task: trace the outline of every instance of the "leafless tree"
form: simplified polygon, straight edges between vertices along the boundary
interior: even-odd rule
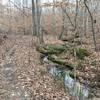
[[[61,30],[61,32],[59,36],[59,39],[61,39],[64,33],[64,29],[65,17],[66,8],[63,8],[62,6],[62,22],[61,27],[62,25]],[[65,0],[62,0],[62,2],[65,2]]]
[[[91,12],[87,4],[87,0],[84,0],[84,4],[90,16],[91,22],[91,26],[92,30],[93,38],[95,49],[96,51],[96,40],[95,35],[94,24],[94,20]]]
[[[33,35],[36,35],[36,29],[37,31],[36,26],[36,11],[35,0],[32,0],[32,12],[33,24]]]

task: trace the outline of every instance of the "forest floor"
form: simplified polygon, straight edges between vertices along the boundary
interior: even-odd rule
[[[40,54],[36,51],[35,47],[36,43],[36,38],[31,36],[11,35],[6,36],[8,37],[4,37],[3,41],[0,45],[0,100],[69,100],[70,96],[66,93],[65,93],[64,89],[59,86],[55,83],[54,79],[51,75],[47,73],[45,68],[44,66],[40,64],[39,57]],[[62,42],[57,40],[56,41],[55,37],[47,37],[49,38],[45,38],[47,43],[53,43],[53,42],[57,43]]]

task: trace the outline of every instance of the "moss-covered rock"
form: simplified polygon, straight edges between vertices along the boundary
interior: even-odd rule
[[[70,77],[74,78],[79,79],[79,76],[77,72],[75,76],[75,72],[69,72]]]
[[[87,55],[88,57],[90,53],[85,49],[83,48],[79,48],[77,49],[76,50],[76,57],[81,60],[85,60],[84,59]]]
[[[66,67],[71,70],[73,70],[75,66],[72,64],[68,62],[64,59],[61,59],[54,55],[50,55],[48,58],[49,60],[59,65]]]
[[[41,45],[37,46],[36,50],[37,48],[37,52],[38,50],[40,53],[47,54],[59,54],[63,52],[67,51],[68,48],[64,45],[52,44],[48,44],[46,45]]]

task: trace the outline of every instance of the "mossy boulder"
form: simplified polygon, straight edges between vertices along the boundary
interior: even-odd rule
[[[66,61],[65,59],[61,59],[54,55],[49,55],[48,58],[49,60],[63,67],[65,67],[71,70],[73,70],[75,66],[72,64]]]
[[[69,71],[70,78],[71,76],[74,80],[74,78],[79,79],[79,77],[78,73],[76,73],[72,71],[70,73]]]
[[[47,44],[43,45],[39,45],[36,47],[37,51],[38,51],[43,54],[59,54],[63,52],[67,51],[68,48],[64,45],[52,44]]]
[[[81,60],[85,60],[83,59],[91,54],[86,50],[87,49],[82,48],[78,48],[77,50],[76,48],[76,57]]]

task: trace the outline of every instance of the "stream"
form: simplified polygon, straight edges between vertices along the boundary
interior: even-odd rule
[[[74,81],[76,80],[72,78],[69,74],[70,70],[66,69],[62,69],[62,68],[55,65],[54,66],[50,66],[48,69],[48,72],[56,78],[60,80],[63,79],[63,81],[62,81],[64,85],[64,87],[69,93],[71,95],[77,98],[75,99],[77,100],[87,100],[89,95],[89,89],[85,86],[81,84],[77,81]],[[48,57],[44,57],[43,61],[47,63],[47,62],[51,62],[46,58]]]
[[[70,78],[69,71],[68,70],[64,70],[55,66],[56,67],[51,67],[51,70],[50,68],[49,73],[53,75],[55,77],[59,79],[63,79],[64,85],[64,86],[66,89],[67,91],[68,89],[69,94],[73,96],[75,96],[79,99],[76,100],[86,100],[86,98],[88,98],[89,93],[88,88],[82,85],[78,82],[74,82],[76,81],[71,77]]]

